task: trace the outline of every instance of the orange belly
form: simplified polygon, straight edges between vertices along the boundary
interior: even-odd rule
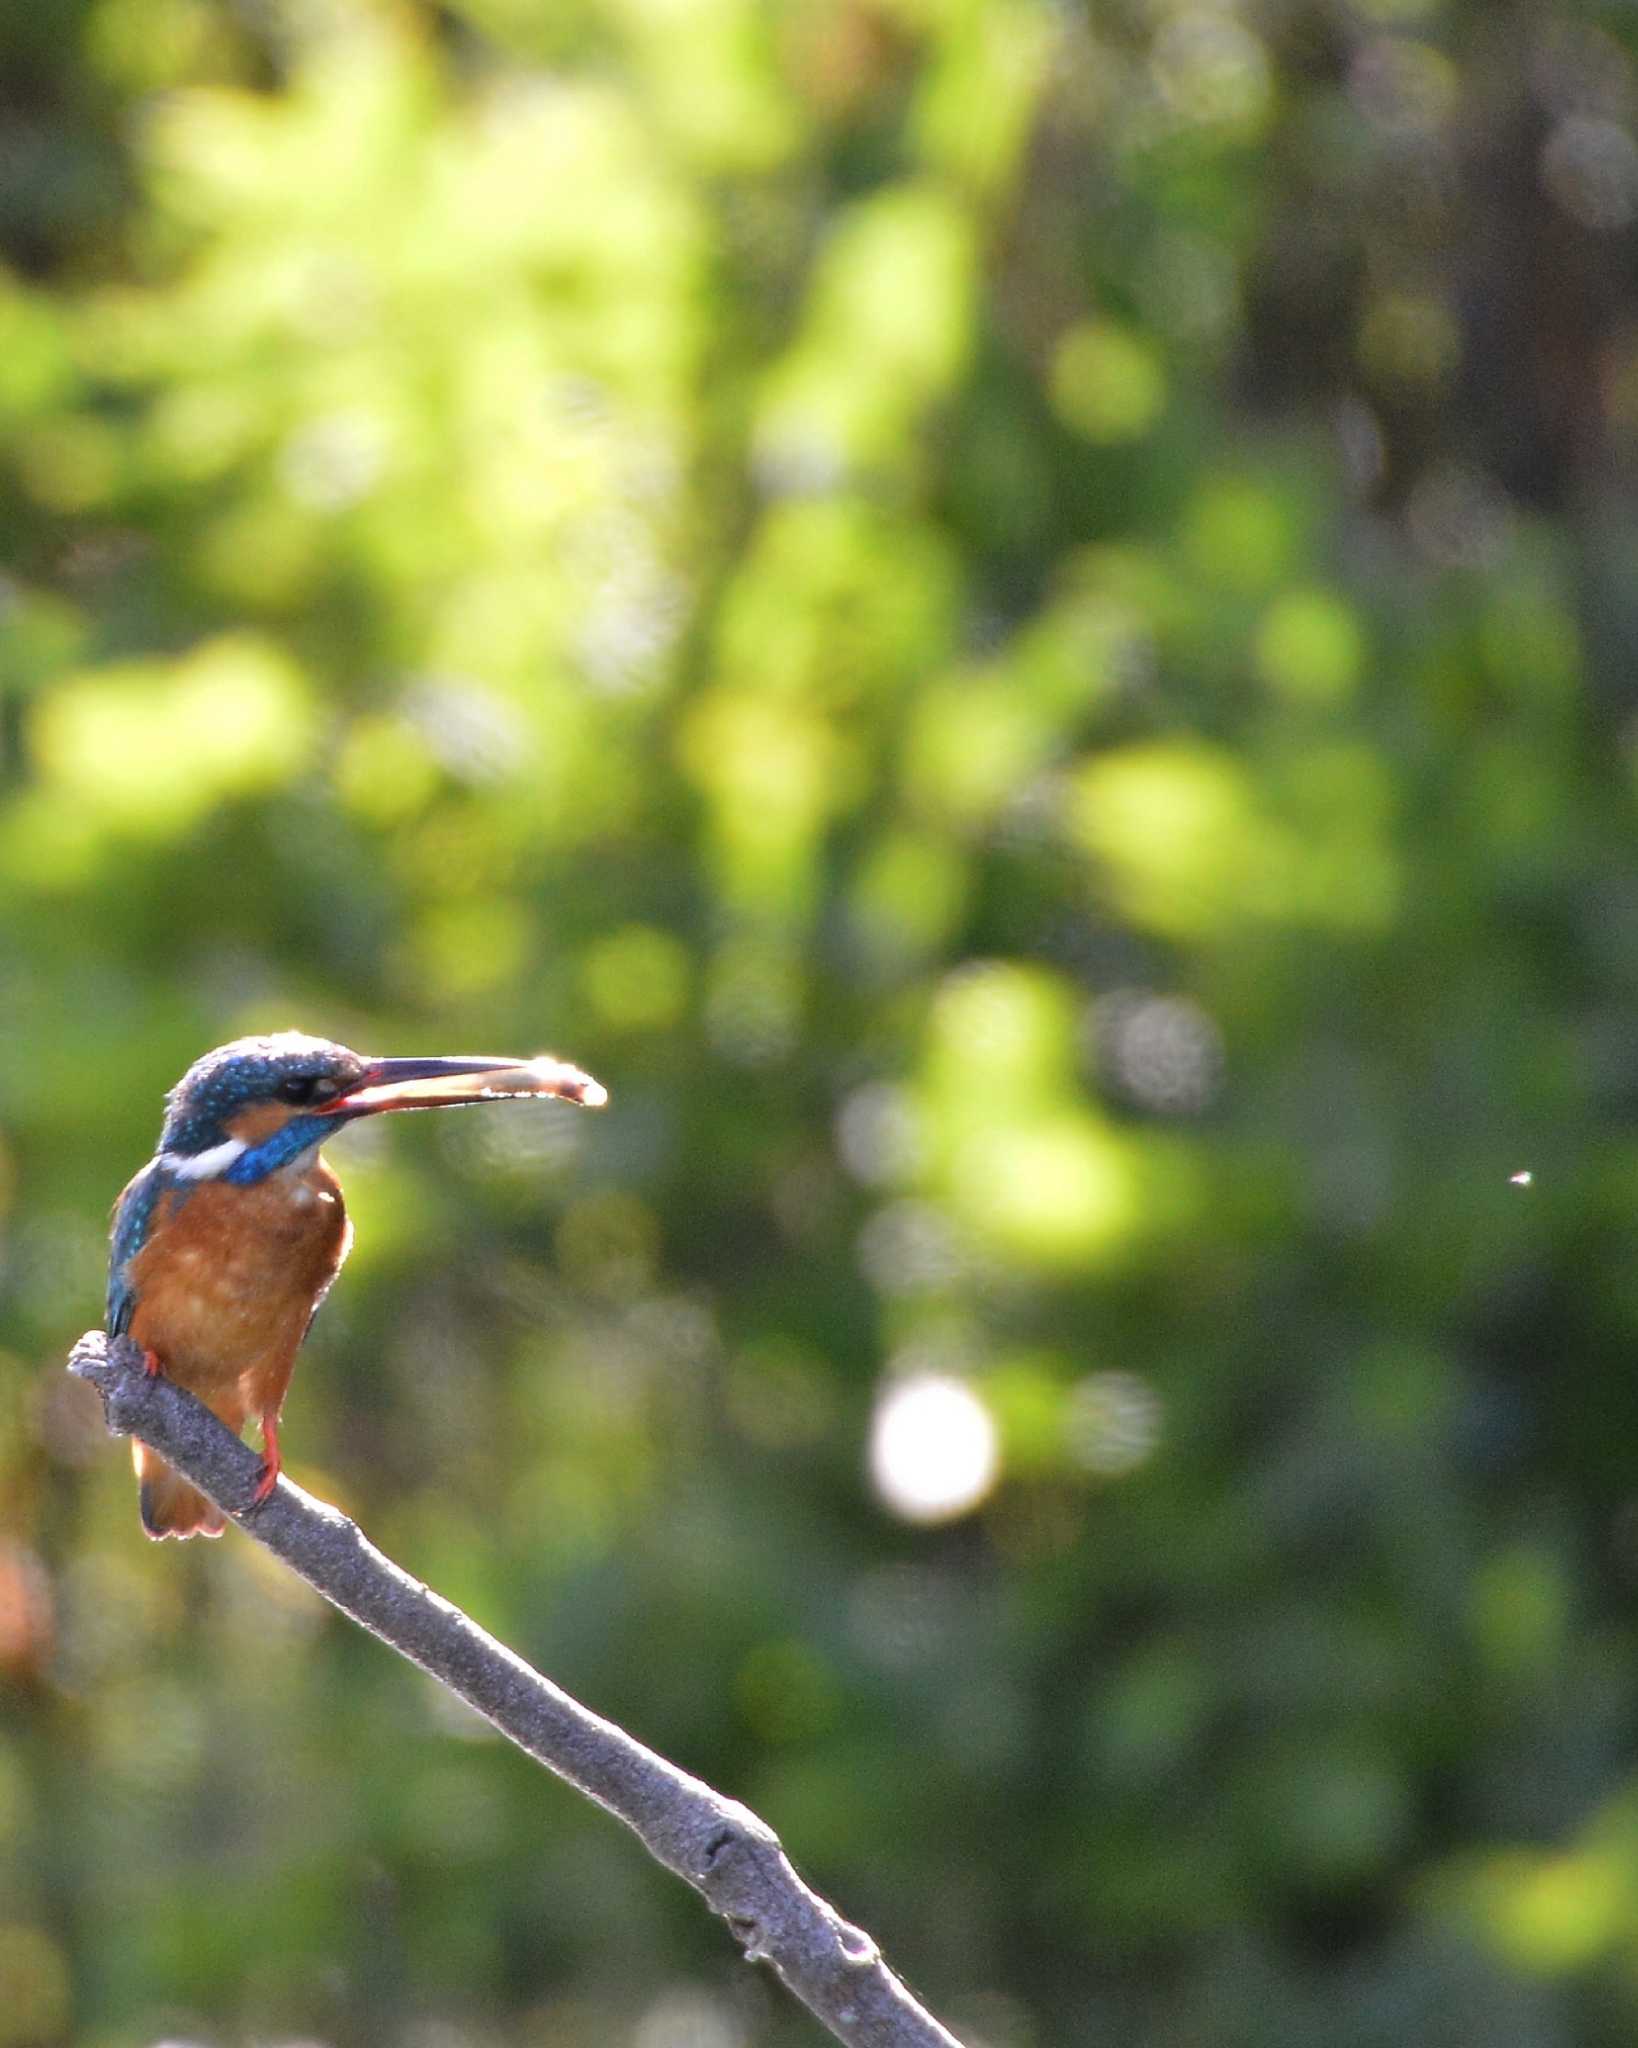
[[[339,1188],[326,1167],[318,1162],[245,1188],[220,1181],[206,1182],[179,1200],[174,1193],[162,1198],[146,1243],[130,1263],[129,1277],[136,1299],[130,1325],[132,1337],[156,1355],[168,1376],[206,1400],[225,1420],[279,1406],[309,1320],[345,1256],[349,1233]]]

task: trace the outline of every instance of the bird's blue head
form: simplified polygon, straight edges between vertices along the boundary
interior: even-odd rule
[[[362,1080],[370,1062],[340,1044],[294,1032],[235,1040],[200,1057],[170,1092],[160,1148],[172,1170],[184,1179],[227,1178],[243,1182],[258,1179],[322,1143],[336,1126],[321,1111]]]
[[[169,1093],[159,1157],[171,1175],[182,1182],[218,1179],[241,1185],[254,1183],[312,1153],[346,1121],[387,1110],[451,1106],[508,1096],[553,1095],[597,1107],[607,1098],[600,1086],[578,1070],[549,1058],[521,1061],[486,1055],[416,1059],[371,1059],[331,1041],[287,1032],[232,1041],[199,1058]]]

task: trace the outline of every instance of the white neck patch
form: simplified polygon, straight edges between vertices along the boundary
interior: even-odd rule
[[[194,1154],[165,1151],[160,1155],[161,1163],[173,1177],[183,1180],[201,1180],[217,1178],[234,1164],[247,1150],[246,1140],[230,1138],[219,1145]]]

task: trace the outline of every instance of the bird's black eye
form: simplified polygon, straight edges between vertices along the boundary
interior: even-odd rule
[[[318,1077],[310,1075],[291,1075],[279,1082],[276,1091],[279,1098],[294,1105],[303,1105],[311,1102],[320,1091],[321,1084]]]

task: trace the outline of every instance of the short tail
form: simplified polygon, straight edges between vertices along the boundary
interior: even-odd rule
[[[219,1509],[144,1443],[133,1442],[133,1459],[139,1482],[139,1510],[145,1533],[155,1540],[168,1537],[185,1538],[198,1534],[215,1538],[222,1533],[226,1520]]]

